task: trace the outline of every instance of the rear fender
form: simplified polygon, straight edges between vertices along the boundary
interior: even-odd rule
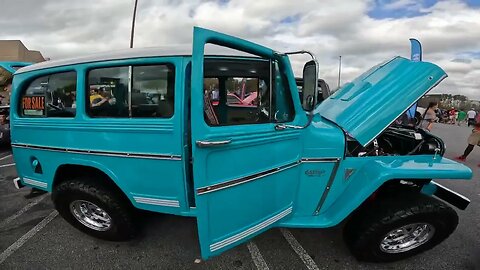
[[[328,208],[321,211],[321,213],[329,222],[332,227],[343,220],[381,187],[385,182],[396,179],[402,179],[414,182],[429,179],[470,179],[472,176],[472,172],[468,167],[443,157],[439,157],[435,159],[431,156],[419,156],[397,157],[379,157],[373,158],[365,162],[351,178],[348,185],[343,191]]]

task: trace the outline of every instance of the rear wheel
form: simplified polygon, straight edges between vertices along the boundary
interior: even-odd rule
[[[107,240],[116,241],[127,240],[135,236],[136,228],[133,222],[133,210],[129,202],[114,190],[110,189],[87,177],[80,177],[75,179],[62,182],[54,190],[53,198],[56,209],[65,220],[78,229],[92,236]]]
[[[372,205],[357,212],[347,224],[345,228],[344,234],[347,245],[355,257],[361,261],[382,262],[392,262],[410,257],[432,248],[448,237],[455,229],[458,223],[458,217],[455,211],[441,201],[422,194],[403,194],[405,195],[377,201]]]

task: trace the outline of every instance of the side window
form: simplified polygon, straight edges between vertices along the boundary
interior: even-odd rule
[[[281,72],[276,62],[272,62],[260,59],[251,60],[215,59],[205,59],[204,77],[204,104],[205,112],[204,117],[207,124],[211,126],[216,126],[250,124],[272,123],[293,121],[294,116],[294,109],[290,91],[286,78]]]
[[[74,117],[76,112],[76,72],[63,72],[40,77],[31,82],[21,95],[20,116],[25,117]]]
[[[265,85],[264,81],[258,78],[235,77],[231,78],[228,78],[226,82],[227,100],[227,105],[232,106],[238,105],[241,106],[256,106],[259,89],[261,85]]]
[[[161,64],[163,65],[140,66],[130,66],[101,68],[91,70],[88,75],[88,102],[87,111],[91,117],[117,117],[124,118],[128,117],[139,118],[168,118],[173,116],[174,108],[174,83],[175,77],[174,66],[169,64]],[[129,80],[132,83],[129,87]]]
[[[174,65],[157,65],[155,66],[134,66],[133,69],[132,105],[132,117],[155,117],[170,118],[174,112],[174,82],[175,80]]]
[[[95,117],[129,117],[128,106],[128,81],[129,67],[110,67],[108,68],[93,69],[88,74],[87,103],[87,111],[90,116]]]

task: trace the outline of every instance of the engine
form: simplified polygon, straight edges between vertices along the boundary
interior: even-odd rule
[[[406,155],[423,155],[427,154],[438,155],[443,155],[445,151],[445,147],[443,142],[441,139],[425,130],[406,127],[390,126],[383,133],[368,145],[364,147],[352,138],[347,138],[347,156],[359,157],[366,156]]]

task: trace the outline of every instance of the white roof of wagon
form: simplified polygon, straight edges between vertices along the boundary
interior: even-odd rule
[[[16,72],[17,74],[31,71],[61,66],[71,65],[84,63],[114,60],[148,57],[168,56],[179,55],[191,55],[191,46],[187,49],[180,46],[170,46],[166,47],[144,48],[137,48],[118,50],[114,51],[102,52],[84,56],[63,59],[46,61],[21,68]]]
[[[191,45],[179,45],[177,46],[170,46],[146,48],[132,48],[114,51],[102,52],[84,56],[55,60],[51,60],[31,65],[21,68],[16,71],[16,74],[21,73],[50,68],[85,63],[105,61],[148,57],[171,56],[192,56],[192,49]],[[216,47],[211,47],[207,46],[205,49],[205,54],[216,55],[227,55],[248,56],[252,56],[252,55],[238,51],[234,51],[230,49],[214,46]]]

